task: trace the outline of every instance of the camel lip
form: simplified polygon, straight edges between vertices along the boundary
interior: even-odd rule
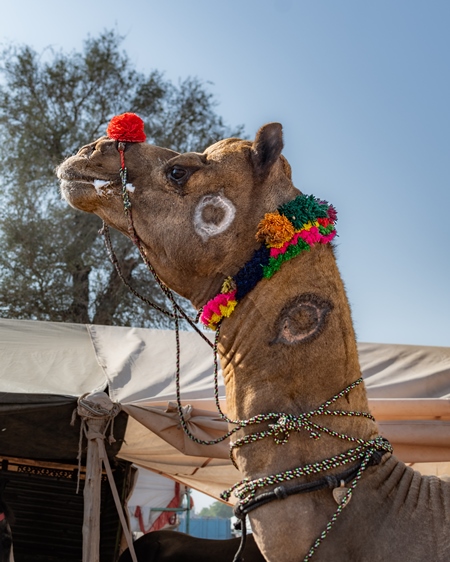
[[[97,180],[102,181],[109,182],[112,180],[102,180],[98,177],[94,177],[90,178],[90,177],[79,174],[71,170],[67,170],[62,167],[57,169],[57,176],[59,180],[63,181],[72,182],[93,184],[93,182]]]
[[[60,180],[60,189],[62,197],[68,201],[71,204],[81,196],[81,194],[89,195],[91,199],[93,195],[97,198],[109,198],[118,194],[112,180],[105,180],[82,178],[70,176],[68,180],[66,175],[60,174],[63,176]],[[134,186],[127,184],[127,191],[134,191]],[[78,208],[78,207],[75,203],[75,207]]]
[[[92,176],[78,172],[71,167],[65,166],[64,163],[55,169],[58,180],[63,181],[77,183],[84,183],[93,185],[95,181],[96,182],[112,183],[112,178],[101,178],[100,175]]]
[[[100,179],[99,177],[91,178],[84,176],[80,176],[76,174],[70,173],[65,173],[64,170],[58,173],[58,178],[60,182],[62,187],[73,186],[77,185],[81,187],[92,187],[97,190],[112,186],[115,183],[114,180],[108,179]]]
[[[59,179],[62,183],[69,184],[80,184],[93,185],[94,180],[90,180],[82,178],[78,178],[70,177],[72,178],[64,177],[60,177]]]
[[[78,190],[83,189],[83,190],[90,189],[95,190],[94,183],[93,185],[93,180],[90,181],[86,179],[75,178],[59,177],[61,190],[66,192],[71,191],[78,189]]]

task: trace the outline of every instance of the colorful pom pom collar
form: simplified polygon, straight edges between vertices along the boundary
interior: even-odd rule
[[[279,207],[276,212],[266,214],[259,224],[255,239],[263,243],[260,248],[256,250],[251,258],[234,277],[228,277],[224,282],[220,293],[206,303],[202,310],[200,318],[201,322],[212,330],[216,330],[223,319],[230,316],[236,306],[256,285],[263,278],[270,279],[280,268],[283,263],[310,249],[319,243],[324,244],[329,243],[336,236],[335,223],[337,219],[337,213],[333,206],[310,195],[301,194],[291,201]]]

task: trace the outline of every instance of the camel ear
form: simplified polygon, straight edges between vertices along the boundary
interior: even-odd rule
[[[282,126],[278,123],[269,123],[260,128],[256,135],[252,148],[252,160],[256,173],[260,179],[265,179],[271,168],[278,159],[283,148]]]

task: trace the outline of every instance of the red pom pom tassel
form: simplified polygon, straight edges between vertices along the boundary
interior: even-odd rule
[[[144,122],[139,116],[133,113],[125,113],[120,115],[119,115],[112,118],[107,128],[107,136],[111,139],[121,142],[144,142],[146,138],[144,131]]]

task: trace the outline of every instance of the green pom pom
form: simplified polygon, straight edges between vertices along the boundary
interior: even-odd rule
[[[289,219],[293,225],[295,229],[300,229],[302,226],[310,221],[314,221],[318,218],[327,218],[328,205],[325,203],[321,203],[314,195],[299,195],[293,200],[279,207],[278,211]]]
[[[326,227],[319,225],[318,229],[321,235],[325,236],[332,232],[335,228],[333,224],[331,224]]]
[[[311,247],[302,239],[302,238],[298,238],[297,244],[293,244],[288,247],[285,253],[279,255],[275,258],[270,258],[268,265],[263,267],[263,276],[268,279],[269,279],[280,269],[283,262],[288,261],[298,255],[304,251],[309,251]]]

